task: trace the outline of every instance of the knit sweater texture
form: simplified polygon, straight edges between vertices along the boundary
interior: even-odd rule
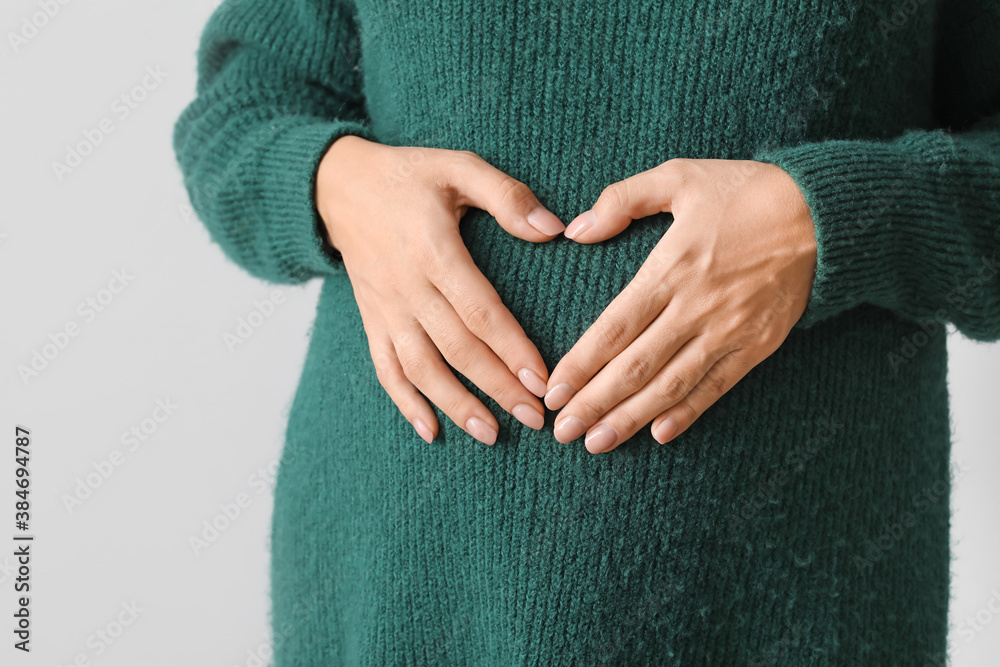
[[[948,327],[980,341],[1000,339],[1000,8],[985,0],[421,0],[225,0],[209,20],[199,48],[197,96],[176,123],[174,145],[194,209],[226,255],[256,277],[275,283],[323,282],[305,365],[291,411],[275,492],[270,572],[275,663],[278,667],[348,665],[943,665],[948,629],[951,460],[946,347]],[[332,141],[347,133],[387,144],[470,150],[530,187],[565,222],[591,206],[604,187],[675,157],[760,160],[785,168],[805,194],[816,224],[819,262],[807,309],[781,348],[755,368],[676,441],[661,447],[646,428],[608,454],[553,439],[551,411],[542,432],[521,425],[463,377],[459,379],[497,415],[501,433],[493,448],[480,444],[437,411],[441,432],[431,445],[421,440],[378,383],[349,277],[324,239],[313,199],[317,164]],[[561,237],[539,245],[515,239],[478,208],[460,222],[463,237],[475,261],[552,368],[632,277],[673,219],[668,213],[643,218],[607,242],[585,246]]]

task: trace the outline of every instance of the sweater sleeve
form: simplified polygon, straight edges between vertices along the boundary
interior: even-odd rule
[[[193,209],[228,257],[254,276],[275,283],[293,283],[344,270],[337,253],[329,244],[314,201],[315,172],[325,151],[340,135],[351,134],[371,139],[360,84],[358,36],[350,5],[340,0],[225,0],[214,12],[204,30],[199,44],[196,96],[174,125],[173,144]]]
[[[831,140],[759,150],[753,159],[778,165],[790,174],[803,191],[815,221],[818,251],[817,268],[807,308],[796,327],[806,328],[861,304],[879,305],[913,321],[951,321],[964,335],[977,340],[1000,340],[1000,100],[1000,13],[991,0],[948,0],[938,16],[935,61],[935,107],[938,129],[910,130],[890,140]]]

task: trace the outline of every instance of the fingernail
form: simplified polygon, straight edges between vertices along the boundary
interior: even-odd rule
[[[551,410],[557,410],[563,407],[570,399],[574,393],[573,387],[566,383],[560,383],[546,393],[544,401],[547,408]]]
[[[593,453],[599,453],[607,450],[617,443],[619,437],[617,431],[609,424],[601,424],[589,432],[585,440],[585,445],[588,450]]]
[[[528,404],[522,403],[517,405],[513,408],[512,413],[517,420],[530,428],[537,430],[541,429],[544,425],[544,416]]]
[[[560,421],[556,426],[554,430],[554,436],[561,442],[570,442],[580,437],[586,429],[585,424],[579,419],[573,416],[567,416]]]
[[[422,439],[424,439],[427,443],[431,443],[433,439],[433,435],[431,430],[428,427],[421,419],[417,418],[412,423],[413,426]]]
[[[661,444],[664,444],[674,437],[678,430],[679,425],[673,417],[667,417],[657,426],[653,434],[655,439]]]
[[[518,372],[518,376],[523,386],[535,395],[541,398],[545,395],[546,383],[533,371],[527,368],[523,368]]]
[[[593,225],[596,221],[596,216],[593,210],[587,210],[576,217],[565,230],[564,236],[570,239],[574,239]]]
[[[546,235],[553,236],[563,232],[566,228],[559,219],[551,212],[541,207],[535,209],[526,216],[527,222],[538,231]]]
[[[488,445],[493,445],[497,437],[497,431],[494,429],[483,420],[477,417],[470,417],[466,423],[466,430],[475,438]]]

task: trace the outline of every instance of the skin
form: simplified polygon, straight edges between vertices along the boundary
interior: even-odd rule
[[[541,205],[527,186],[498,170],[473,153],[440,149],[386,146],[354,136],[337,138],[322,159],[316,173],[316,205],[332,246],[340,252],[356,298],[379,382],[420,436],[429,443],[438,433],[438,424],[428,400],[473,437],[491,446],[497,439],[498,423],[490,411],[461,384],[452,371],[453,367],[525,425],[538,430],[544,426],[544,409],[539,398],[544,395],[548,373],[540,354],[473,261],[459,233],[459,221],[470,206],[485,209],[508,233],[530,242],[550,241],[566,227]]]
[[[597,243],[622,232],[634,219],[669,211],[675,219],[632,280],[556,366],[549,379],[545,403],[549,409],[558,410],[553,434],[561,442],[571,442],[586,433],[585,446],[592,453],[609,452],[650,422],[652,435],[662,445],[687,430],[709,407],[782,344],[807,305],[816,266],[817,250],[813,219],[800,189],[786,172],[773,165],[749,161],[675,159],[606,188],[592,208],[572,221],[564,234],[579,243]]]
[[[609,452],[651,422],[652,437],[664,444],[684,432],[716,401],[781,345],[806,308],[815,272],[817,251],[813,218],[799,188],[787,173],[773,165],[749,161],[674,159],[606,188],[595,204],[566,227],[540,204],[528,187],[469,152],[381,145],[351,135],[334,141],[317,170],[316,203],[331,245],[341,253],[362,317],[378,379],[398,408],[427,443],[437,435],[438,425],[428,400],[473,437],[489,445],[497,441],[497,420],[455,377],[449,364],[527,426],[539,430],[544,424],[542,396],[548,409],[559,410],[553,434],[566,444],[586,434],[585,447],[592,453]],[[487,210],[507,232],[529,242],[545,242],[562,233],[577,242],[590,244],[613,238],[635,219],[670,211],[675,219],[633,279],[549,374],[537,350],[473,262],[458,231],[459,220],[471,206]]]

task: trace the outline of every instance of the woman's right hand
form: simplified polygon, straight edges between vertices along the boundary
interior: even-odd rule
[[[431,148],[386,146],[347,134],[333,142],[317,169],[316,204],[332,246],[340,252],[359,308],[378,379],[397,407],[427,443],[437,435],[438,423],[426,397],[469,434],[488,445],[495,443],[498,427],[495,417],[452,373],[449,364],[522,423],[536,430],[544,426],[544,409],[539,399],[544,396],[548,373],[541,355],[475,264],[459,232],[459,221],[470,206],[488,211],[508,233],[530,242],[546,242],[563,231],[564,225],[541,205],[527,186],[495,168],[474,153]]]

